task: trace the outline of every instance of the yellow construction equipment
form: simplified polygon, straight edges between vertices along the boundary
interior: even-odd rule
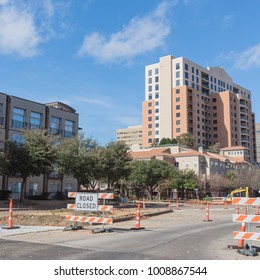
[[[230,194],[227,195],[226,201],[232,201],[233,197],[238,197],[234,194],[245,192],[245,196],[243,196],[240,194],[241,197],[249,197],[248,187],[244,187],[246,188],[241,188],[233,190]]]

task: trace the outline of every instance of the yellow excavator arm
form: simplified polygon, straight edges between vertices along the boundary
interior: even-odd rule
[[[230,194],[229,193],[226,199],[228,201],[232,201],[232,199],[234,195],[234,194],[239,193],[245,192],[245,197],[249,197],[249,194],[248,187],[243,188],[245,189],[241,188],[233,190]]]

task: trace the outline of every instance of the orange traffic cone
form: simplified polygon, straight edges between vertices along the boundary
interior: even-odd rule
[[[138,230],[145,229],[145,228],[140,226],[140,219],[141,221],[140,214],[140,201],[138,201],[138,203],[136,213],[136,219],[135,228],[130,228],[130,230]]]
[[[239,206],[240,205],[236,204],[236,214],[239,214]]]
[[[138,229],[140,228],[140,201],[138,201],[137,209],[136,216],[136,227],[135,225],[136,229]]]
[[[202,221],[208,222],[213,221],[209,219],[209,204],[207,201],[206,208],[206,216],[205,220]]]
[[[6,227],[1,227],[4,229],[17,229],[21,227],[17,226],[13,226],[13,218],[12,214],[13,204],[12,198],[10,198],[9,209],[9,213],[8,226]]]
[[[180,210],[179,207],[179,199],[177,197],[177,208],[175,209]]]
[[[10,198],[9,211],[8,227],[8,229],[12,229],[13,227],[12,213],[12,209],[13,205],[12,198]]]
[[[245,232],[246,230],[246,224],[244,221],[241,225],[240,232]],[[244,244],[244,240],[242,239],[241,238],[238,242],[238,248],[243,248]]]
[[[244,214],[247,215],[248,214],[248,210],[246,204],[244,207]]]

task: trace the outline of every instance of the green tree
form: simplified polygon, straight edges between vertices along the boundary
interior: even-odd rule
[[[152,199],[153,193],[161,183],[165,182],[165,180],[170,179],[174,176],[175,170],[171,165],[166,162],[155,159],[152,159],[148,161],[133,161],[131,165],[131,172],[129,178],[129,180],[133,186],[137,186],[140,190],[145,189],[148,193],[150,198]]]
[[[185,196],[185,190],[195,190],[196,186],[197,188],[196,179],[196,175],[195,171],[186,169],[187,170],[178,170],[178,171],[175,177],[173,178],[171,187],[175,189],[181,189],[181,195],[183,199]]]
[[[102,175],[102,180],[107,183],[109,189],[113,188],[114,184],[118,182],[121,179],[127,178],[129,172],[128,163],[132,160],[129,147],[122,141],[118,141],[116,142],[111,142],[101,149],[99,158],[100,168]]]
[[[20,200],[23,201],[26,191],[26,181],[29,176],[39,176],[43,174],[51,173],[53,164],[56,159],[56,153],[54,147],[53,147],[51,138],[46,134],[46,131],[40,130],[33,130],[29,131],[24,131],[23,134],[24,141],[20,143],[13,141],[6,141],[5,146],[5,151],[1,151],[1,159],[0,169],[2,174],[9,176],[20,176],[22,179],[21,193]]]
[[[192,147],[194,146],[194,138],[192,134],[188,133],[184,133],[176,137],[176,139],[177,143],[181,145],[181,146]]]
[[[73,138],[66,139],[61,141],[57,148],[58,158],[57,163],[57,172],[62,175],[72,176],[76,179],[78,184],[77,189],[79,191],[81,185],[86,185],[93,189],[95,186],[97,180],[100,179],[99,168],[98,164],[99,158],[98,159],[99,149],[100,149],[96,141],[90,138],[84,138],[84,134],[80,134]]]
[[[219,153],[220,152],[221,144],[222,143],[216,142],[214,145],[208,146],[208,151],[214,153]]]

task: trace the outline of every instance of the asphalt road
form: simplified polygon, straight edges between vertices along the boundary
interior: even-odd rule
[[[220,259],[224,260],[245,259],[260,259],[260,257],[246,257],[239,254],[234,250],[228,249],[226,245],[238,243],[232,239],[232,234],[233,230],[238,230],[240,226],[232,221],[232,214],[231,210],[217,209],[211,211],[212,222],[203,222],[204,214],[196,209],[185,209],[171,213],[151,218],[141,221],[141,226],[146,228],[138,231],[129,229],[134,226],[134,221],[130,221],[119,223],[113,225],[113,232],[97,234],[92,234],[88,231],[67,231],[57,230],[46,232],[33,232],[19,235],[7,236],[0,238],[0,259],[5,260],[64,260],[68,259],[73,260],[156,260],[209,260]]]

